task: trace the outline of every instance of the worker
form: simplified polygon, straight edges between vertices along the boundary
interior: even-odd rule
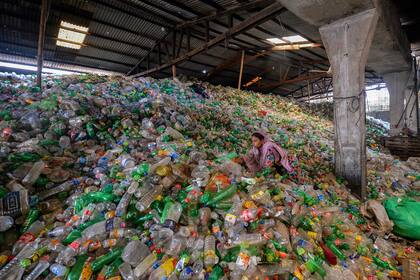
[[[262,132],[254,132],[251,138],[253,146],[250,150],[247,155],[242,158],[241,162],[245,162],[246,165],[250,172],[254,174],[260,171],[265,168],[270,167],[274,167],[278,174],[283,174],[285,169],[289,174],[294,174],[294,168],[290,165],[287,152],[269,138]]]

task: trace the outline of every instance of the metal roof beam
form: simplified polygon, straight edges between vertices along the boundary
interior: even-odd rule
[[[242,4],[226,9],[219,5],[222,8],[217,10],[222,10],[209,15],[202,16],[188,21],[183,22],[177,25],[176,28],[180,28],[194,25],[201,22],[209,21],[217,19],[220,19],[220,17],[231,15],[238,12],[245,10],[252,9],[258,7],[272,4],[275,0],[258,0],[250,3],[244,4]]]
[[[240,33],[274,17],[281,11],[282,7],[279,3],[274,3],[259,12],[253,16],[229,29],[224,33],[214,38],[208,42],[182,56],[172,60],[168,63],[140,73],[133,76],[141,76],[153,73],[161,70],[181,62],[190,58],[208,49],[209,48],[222,42],[228,37],[233,36]]]

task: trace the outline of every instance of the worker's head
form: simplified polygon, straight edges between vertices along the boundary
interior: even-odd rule
[[[253,133],[251,138],[253,146],[257,148],[260,148],[263,144],[265,138],[264,135],[258,132],[254,132],[256,133]]]

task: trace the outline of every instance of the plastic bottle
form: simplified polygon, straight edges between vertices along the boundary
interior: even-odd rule
[[[49,197],[61,192],[65,192],[71,190],[71,188],[77,186],[87,178],[85,177],[79,177],[81,178],[74,179],[67,181],[56,187],[50,189],[46,191],[39,193],[39,195],[38,195],[40,200],[44,200]]]
[[[124,280],[135,280],[134,273],[130,264],[126,263],[122,263],[118,268],[120,274]]]
[[[162,192],[163,188],[161,185],[159,185],[154,188],[154,189],[147,193],[136,203],[136,207],[138,211],[142,212],[148,209],[153,201],[157,198],[155,197],[157,196]]]
[[[231,197],[236,193],[237,189],[236,185],[232,185],[224,190],[220,191],[209,201],[208,201],[207,205],[213,205],[221,201]]]
[[[55,263],[50,266],[50,270],[54,275],[58,277],[62,277],[66,275],[70,270],[68,267],[61,265],[57,263]]]
[[[125,227],[125,224],[121,218],[117,217],[113,218],[111,218],[107,220],[96,223],[90,226],[83,231],[83,237],[87,239],[90,239],[95,236],[103,234],[117,228],[121,228]]]
[[[12,217],[8,216],[0,216],[0,232],[4,232],[10,229],[14,224],[14,219]]]
[[[25,280],[34,280],[38,278],[45,270],[47,270],[50,265],[49,261],[44,259],[41,259],[37,265],[24,279]]]
[[[151,253],[139,263],[134,270],[134,273],[135,277],[140,278],[142,278],[149,268],[152,267],[153,264],[157,259],[156,255],[152,253]]]
[[[168,277],[174,270],[175,268],[176,260],[173,258],[169,258],[161,264],[157,269],[153,270],[149,277],[149,280],[160,280],[164,277]]]
[[[110,251],[106,254],[101,256],[96,259],[91,263],[91,267],[93,272],[97,272],[101,270],[103,266],[110,263],[114,260],[120,257],[123,251],[123,248],[114,248],[114,249]]]
[[[5,276],[11,272],[11,271],[15,271],[19,269],[18,265],[20,261],[31,256],[39,246],[39,240],[35,240],[35,241],[29,243],[24,246],[17,255],[4,266],[1,268],[0,273],[0,279],[5,279]]]
[[[200,222],[201,230],[202,231],[204,232],[208,230],[209,224],[211,217],[211,209],[207,207],[205,207],[199,209],[199,218]]]
[[[263,275],[266,276],[270,276],[286,274],[291,273],[295,270],[296,266],[295,262],[291,260],[283,260],[280,264],[268,265],[258,265],[258,268]]]
[[[120,164],[123,169],[132,168],[134,167],[136,163],[134,159],[128,154],[124,154],[120,156],[119,159]]]
[[[38,205],[38,209],[42,212],[40,213],[44,214],[55,211],[63,206],[63,202],[58,199],[52,199],[51,200],[40,202]]]
[[[212,267],[218,262],[218,257],[216,256],[215,249],[215,244],[216,240],[214,236],[213,235],[209,235],[205,238],[204,247],[204,263],[207,268],[211,268]]]
[[[128,205],[129,205],[132,195],[135,193],[138,187],[138,182],[134,181],[133,181],[128,189],[120,200],[116,209],[116,216],[118,217],[122,217],[126,214]]]
[[[221,278],[222,278],[223,274],[224,274],[223,270],[220,266],[216,265],[218,266],[215,266],[210,275],[208,279],[209,280],[217,280]]]
[[[82,256],[78,256],[76,261],[75,262],[72,266],[72,268],[69,273],[67,277],[67,280],[76,280],[80,279],[81,274],[84,266],[88,259],[88,256],[86,255],[80,255]]]
[[[174,235],[166,251],[166,254],[170,256],[177,257],[185,245],[185,238],[184,238],[179,235]]]
[[[35,163],[34,163],[32,167],[28,173],[21,182],[25,185],[32,185],[37,180],[45,166],[45,164],[43,161],[39,161]]]
[[[262,235],[259,233],[243,233],[235,240],[233,240],[232,244],[235,245],[245,244],[254,245],[261,245],[267,243],[267,239]]]
[[[179,220],[182,213],[182,206],[180,203],[176,202],[171,204],[167,211],[165,222],[164,221],[165,226],[170,227],[168,228],[174,229],[176,226]]]
[[[127,244],[122,253],[121,257],[123,261],[133,266],[134,267],[138,265],[143,259],[149,255],[149,251],[148,247],[138,240],[132,240]]]
[[[35,240],[39,233],[45,228],[45,224],[42,222],[38,220],[33,223],[25,233],[21,235],[19,239],[16,242],[13,247],[12,252],[15,255],[27,244]]]

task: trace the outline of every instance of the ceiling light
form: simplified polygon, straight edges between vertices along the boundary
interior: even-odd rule
[[[76,25],[63,21],[61,21],[57,40],[57,44],[58,46],[70,48],[75,49],[80,49],[86,36],[87,30],[88,32],[88,27],[85,27]]]
[[[299,35],[294,35],[290,36],[282,37],[282,41],[283,40],[288,43],[306,42],[308,41],[307,39]]]
[[[58,46],[74,49],[80,49],[81,47],[81,45],[76,44],[62,41],[58,40],[57,39],[56,45]]]
[[[271,43],[276,44],[280,44],[287,43],[281,39],[277,38],[269,38],[265,40],[269,41]]]
[[[203,72],[201,73],[206,74],[207,72],[207,70],[205,69],[201,71]]]

